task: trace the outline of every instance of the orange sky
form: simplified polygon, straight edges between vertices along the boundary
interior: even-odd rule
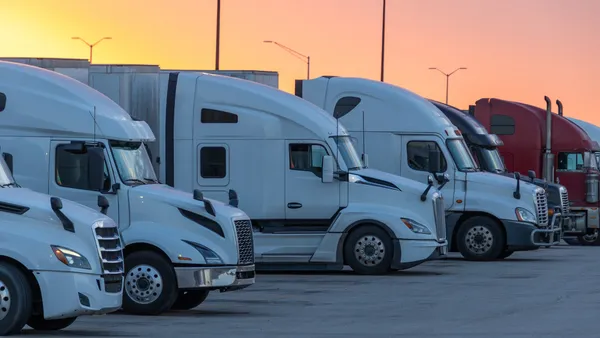
[[[438,67],[448,72],[458,67],[469,67],[450,77],[450,104],[464,109],[479,98],[492,96],[544,106],[543,95],[561,99],[565,106],[565,114],[600,125],[600,115],[595,112],[595,100],[600,88],[600,20],[600,0],[387,0],[386,81],[409,89],[423,96],[443,101],[445,97],[445,77],[428,67]],[[70,36],[80,36],[92,42],[106,35],[114,38],[98,45],[94,52],[94,63],[139,63],[158,64],[166,68],[193,69],[214,69],[216,0],[2,0],[0,27],[1,56],[88,58],[88,48],[79,41],[70,40]],[[280,71],[280,89],[293,92],[293,79],[302,78],[306,75],[306,64],[273,45],[263,44],[262,40],[274,40],[312,57],[311,76],[330,75],[354,76],[380,79],[381,0],[222,0],[221,39],[221,69],[255,69]]]

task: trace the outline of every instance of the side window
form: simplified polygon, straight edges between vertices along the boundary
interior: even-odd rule
[[[490,134],[505,135],[513,135],[515,131],[515,123],[513,118],[505,115],[496,114],[491,117],[491,123]]]
[[[90,186],[88,174],[89,173],[88,164],[88,153],[73,153],[65,151],[65,146],[59,145],[56,149],[55,172],[55,180],[58,185],[63,187],[84,190],[92,190]],[[104,164],[104,174],[105,178],[103,186],[103,190],[108,191],[111,187],[110,174],[106,162]]]
[[[290,144],[289,152],[290,156],[290,169],[295,170],[304,171],[321,172],[322,166],[323,156],[328,155],[327,150],[322,145],[314,144]]]
[[[429,165],[429,149],[437,149],[440,153],[440,162],[443,173],[447,170],[447,164],[444,156],[436,142],[432,141],[410,141],[407,145],[407,154],[408,164],[411,169],[419,171],[428,171]]]
[[[558,154],[558,163],[557,170],[568,171],[579,171],[583,170],[584,161],[583,160],[583,153],[568,153],[564,152]]]
[[[207,108],[201,110],[201,123],[238,123],[238,115],[232,113],[211,109],[205,109]]]
[[[347,96],[340,99],[339,99],[334,108],[334,115],[333,113],[334,118],[338,119],[345,115],[355,108],[361,101],[361,99],[357,97],[355,97]]]
[[[225,178],[227,174],[226,172],[227,164],[227,153],[225,148],[220,146],[205,146],[200,149],[200,173],[202,178],[212,178],[216,179]]]

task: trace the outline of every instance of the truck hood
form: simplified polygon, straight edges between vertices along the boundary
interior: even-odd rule
[[[384,172],[379,170],[366,168],[367,169],[354,170],[349,173],[352,174],[358,175],[368,180],[370,178],[372,182],[377,183],[378,180],[383,185],[390,184],[405,192],[412,193],[420,195],[427,187],[427,183],[423,183],[396,175]],[[438,190],[434,188],[431,188],[430,194]]]
[[[148,198],[165,203],[174,207],[182,208],[191,211],[198,210],[207,213],[203,203],[205,202],[194,200],[192,194],[187,192],[181,191],[164,184],[147,184],[137,186],[130,190],[130,194],[136,194],[141,198]],[[204,198],[211,202],[216,214],[230,219],[234,217],[243,217],[247,218],[247,215],[239,209],[216,200]]]
[[[514,190],[516,189],[517,181],[514,177],[510,177],[486,172],[469,172],[467,175],[467,180],[470,182],[477,183],[481,185],[492,187],[502,187]],[[520,180],[520,186],[521,192],[535,193],[535,192],[538,187],[528,182]]]

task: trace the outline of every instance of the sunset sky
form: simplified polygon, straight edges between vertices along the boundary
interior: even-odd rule
[[[428,67],[438,67],[448,72],[460,67],[468,67],[450,78],[450,104],[465,109],[479,98],[490,96],[544,106],[543,96],[561,100],[565,106],[565,115],[579,118],[600,125],[600,115],[595,111],[600,88],[600,0],[387,0],[386,81],[406,88],[423,96],[443,101],[445,97],[445,77]],[[130,63],[157,64],[165,68],[190,69],[214,69],[215,49],[216,0],[1,0],[0,41],[2,41],[0,56],[86,58],[89,52],[84,44],[70,38],[77,35],[92,43],[105,35],[114,38],[98,45],[94,51],[94,63]],[[265,44],[262,40],[274,40],[311,57],[311,76],[330,75],[353,76],[379,79],[381,40],[381,0],[221,0],[221,69],[275,70],[280,73],[280,89],[293,93],[293,80],[306,76],[306,65],[275,45]]]

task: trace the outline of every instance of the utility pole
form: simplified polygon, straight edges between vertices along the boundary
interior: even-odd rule
[[[220,20],[221,14],[220,16],[221,8],[221,0],[217,0],[217,11],[216,32],[216,53],[215,66],[215,70],[219,70],[220,47]]]
[[[383,82],[384,80],[384,70],[385,50],[385,32],[386,12],[386,0],[383,0],[383,8],[382,29],[382,34],[381,55],[381,70],[380,81]]]

